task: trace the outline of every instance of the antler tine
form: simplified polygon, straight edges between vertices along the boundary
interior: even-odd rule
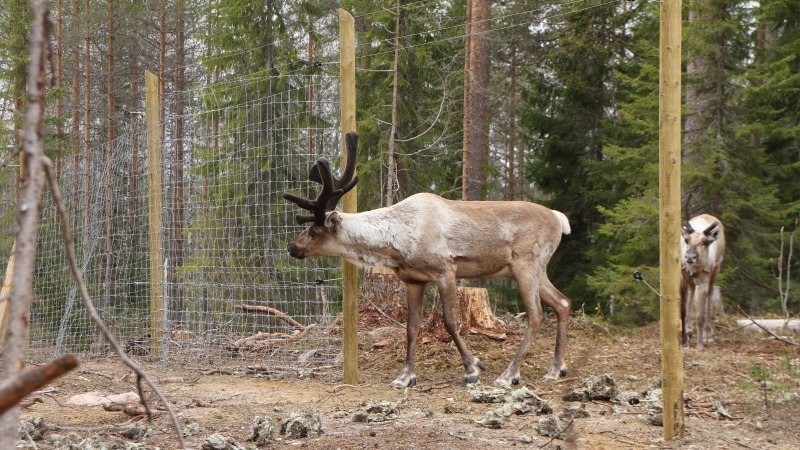
[[[357,159],[358,134],[354,132],[349,132],[345,134],[345,143],[347,154],[346,165],[341,177],[334,177],[335,189],[341,190],[341,194],[337,194],[330,198],[326,207],[328,212],[334,210],[342,196],[354,188],[358,181],[358,177],[354,176]]]
[[[323,224],[326,218],[327,206],[331,198],[340,198],[342,194],[340,189],[335,189],[334,181],[329,162],[324,159],[320,159],[312,166],[311,173],[315,173],[321,179],[323,187],[315,200],[311,200],[288,193],[283,194],[284,199],[296,204],[302,208],[312,212],[312,215],[297,215],[296,218],[297,223],[301,224],[312,221],[319,225]]]
[[[345,142],[347,153],[346,166],[341,177],[337,177],[331,173],[334,183],[334,190],[342,189],[342,194],[330,198],[326,207],[327,211],[331,211],[335,209],[342,196],[351,190],[358,183],[358,177],[353,175],[356,167],[358,136],[356,132],[349,132],[345,134]],[[309,172],[309,178],[313,181],[322,184],[321,169],[316,162]]]

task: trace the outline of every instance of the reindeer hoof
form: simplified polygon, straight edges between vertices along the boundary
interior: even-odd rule
[[[467,385],[477,383],[479,378],[479,374],[477,373],[473,373],[475,374],[470,374],[465,376],[464,379],[464,384]]]
[[[402,376],[390,383],[389,386],[395,388],[403,389],[407,387],[416,386],[417,382],[416,376],[412,374],[413,375],[407,376]]]

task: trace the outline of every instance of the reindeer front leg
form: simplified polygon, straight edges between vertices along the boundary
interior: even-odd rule
[[[475,357],[469,351],[464,341],[459,334],[459,327],[457,316],[456,280],[454,275],[452,276],[447,276],[437,281],[437,286],[442,302],[444,324],[446,329],[450,335],[461,356],[465,370],[464,382],[467,384],[475,383],[478,381],[480,370],[486,370],[485,366]]]
[[[416,345],[418,337],[423,305],[425,283],[418,284],[406,283],[407,299],[407,356],[403,370],[398,378],[389,385],[393,387],[403,388],[416,385],[415,360]]]

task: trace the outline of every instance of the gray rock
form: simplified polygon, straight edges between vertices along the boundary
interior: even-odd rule
[[[294,412],[285,420],[281,423],[281,433],[289,438],[304,438],[316,436],[323,432],[323,425],[319,413],[315,411],[310,413],[302,413]]]
[[[537,428],[538,433],[542,436],[551,437],[556,437],[560,435],[564,430],[564,426],[561,421],[558,417],[553,415],[546,416],[548,417],[540,419],[538,423]]]
[[[467,390],[471,397],[473,402],[482,403],[500,403],[504,401],[508,390],[498,387],[481,385],[480,383],[475,383],[467,385]]]
[[[353,416],[353,422],[367,423],[380,422],[396,419],[399,415],[399,411],[395,403],[386,401],[382,401],[378,402],[369,402],[364,406],[364,410],[357,413]]]
[[[246,450],[245,448],[233,440],[225,437],[219,434],[213,434],[204,441],[201,447],[202,450]]]
[[[265,445],[272,440],[275,428],[275,424],[272,418],[268,417],[261,417],[257,416],[253,419],[252,426],[252,435],[249,440],[255,442],[257,446],[261,446]]]

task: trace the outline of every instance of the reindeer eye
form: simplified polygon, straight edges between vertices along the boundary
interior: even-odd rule
[[[309,229],[309,236],[313,238],[315,238],[317,235],[317,229],[316,231],[315,227],[312,227],[310,228]]]

